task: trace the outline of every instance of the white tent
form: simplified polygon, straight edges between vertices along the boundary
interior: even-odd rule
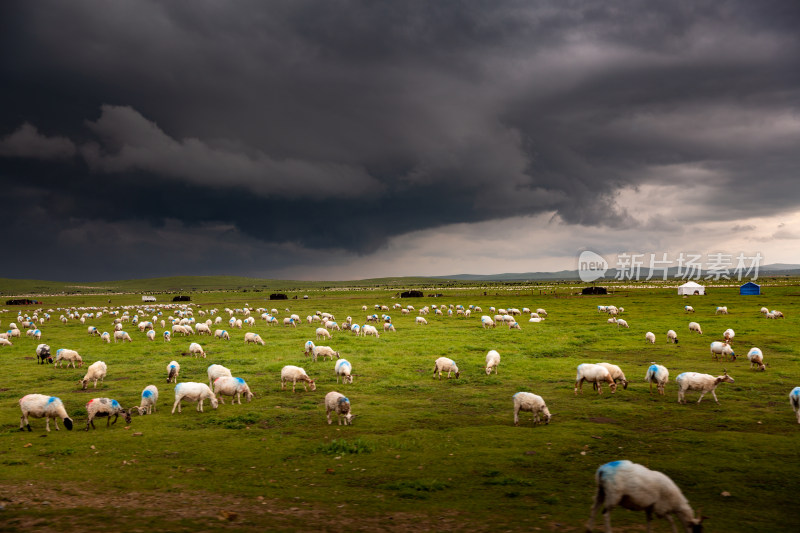
[[[678,287],[678,295],[693,295],[695,294],[704,295],[705,290],[704,286],[694,282],[690,281]]]

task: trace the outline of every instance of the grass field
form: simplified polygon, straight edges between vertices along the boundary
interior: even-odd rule
[[[266,340],[266,347],[242,344],[245,330],[231,330],[232,342],[199,337],[150,342],[134,326],[126,325],[132,344],[105,344],[85,333],[88,324],[112,332],[111,317],[61,325],[58,310],[42,328],[44,341],[52,347],[77,349],[87,364],[101,359],[108,364],[108,377],[97,389],[79,390],[78,381],[86,370],[37,365],[34,359],[35,340],[15,339],[13,347],[0,347],[4,371],[0,399],[0,530],[191,531],[225,528],[252,530],[361,530],[582,531],[592,503],[595,468],[611,460],[627,458],[668,474],[708,519],[707,531],[795,531],[800,524],[795,497],[800,491],[800,428],[788,404],[788,392],[800,383],[800,349],[797,345],[799,286],[786,282],[756,297],[739,296],[736,288],[715,288],[708,296],[683,299],[671,289],[629,289],[604,297],[541,295],[536,291],[483,292],[468,286],[443,298],[402,300],[403,305],[460,304],[481,306],[547,308],[549,319],[537,325],[521,318],[522,331],[481,329],[479,315],[468,319],[428,315],[429,326],[414,326],[415,315],[389,311],[398,330],[375,339],[334,332],[330,345],[354,365],[354,384],[337,386],[331,361],[312,363],[301,351],[317,326],[267,327],[261,320],[252,328]],[[304,318],[318,310],[334,313],[340,323],[350,314],[359,325],[375,303],[393,305],[394,290],[311,292],[311,299],[268,303],[263,292],[192,293],[194,310],[217,308],[227,322],[226,307],[277,307],[283,319],[285,306]],[[166,383],[166,364],[174,358],[182,364],[180,381],[206,381],[206,366],[219,362],[247,381],[257,397],[249,404],[225,405],[199,413],[190,404],[171,416],[172,386]],[[92,397],[113,397],[125,406],[138,404],[141,391],[149,383],[159,387],[158,413],[111,426],[85,432],[85,403]],[[20,432],[18,398],[33,392],[60,396],[75,421],[75,431],[44,432],[44,420],[32,419],[33,433]],[[588,387],[577,398],[572,391],[577,364],[603,361],[619,364],[632,384],[625,390],[599,396]],[[737,381],[718,387],[719,406],[709,394],[699,406],[694,392],[686,405],[678,405],[674,377],[685,370],[719,374],[724,367]],[[553,416],[552,424],[533,427],[528,415],[514,428],[511,397],[518,390],[543,395]],[[357,417],[352,426],[327,425],[322,399],[332,389],[347,394]],[[315,392],[280,391],[279,370],[286,364],[302,365],[319,384]],[[642,378],[651,360],[667,366],[671,376],[666,396],[650,395]],[[735,330],[736,363],[712,360],[707,345],[729,327]],[[107,305],[107,295],[45,297],[45,308]],[[611,516],[616,531],[644,531],[644,514],[617,509]],[[462,378],[441,381],[430,379],[435,358],[444,355],[457,361]],[[608,325],[595,306],[605,304],[623,306],[630,330]],[[750,371],[745,354],[752,345],[764,350],[767,372]],[[485,376],[482,367],[487,350],[498,349],[502,358],[498,375]],[[182,356],[191,341],[201,342],[208,354],[207,360]],[[142,307],[139,295],[114,295],[111,304]],[[758,312],[762,306],[784,311],[786,320],[765,320]],[[17,307],[0,315],[0,330],[16,319]],[[687,326],[692,319],[702,324],[704,335],[689,334]],[[667,329],[678,331],[680,345],[666,344]],[[728,305],[730,316],[713,316],[716,305]],[[656,332],[657,344],[644,344],[646,331]],[[667,521],[657,521],[655,531],[669,531]],[[683,313],[686,302],[696,307],[694,316]]]

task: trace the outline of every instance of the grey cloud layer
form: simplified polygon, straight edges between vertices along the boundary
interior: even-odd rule
[[[25,183],[26,204],[0,214],[0,222],[12,224],[36,205],[43,224],[65,229],[114,224],[116,236],[126,231],[152,232],[177,219],[188,243],[209,227],[235,227],[243,253],[254,245],[281,252],[280,266],[311,261],[297,250],[341,249],[370,254],[394,235],[459,222],[471,222],[554,211],[566,222],[624,228],[642,224],[615,202],[620,190],[648,183],[683,183],[690,189],[700,169],[715,192],[690,215],[693,220],[737,219],[745,207],[751,215],[798,209],[799,74],[796,68],[800,9],[790,2],[672,2],[667,4],[556,2],[401,2],[294,2],[261,4],[127,2],[17,3],[6,10],[0,39],[17,51],[0,59],[7,81],[0,89],[10,106],[0,112],[0,185]],[[167,273],[184,264],[185,250],[176,247],[174,254],[164,253],[157,273]],[[65,250],[80,265],[90,254],[77,242]],[[206,271],[229,268],[210,252],[204,255]],[[33,268],[22,258],[3,265],[18,275]],[[654,232],[676,226],[673,219],[651,224]],[[279,261],[266,252],[262,255],[265,271]],[[170,199],[153,198],[153,189]]]

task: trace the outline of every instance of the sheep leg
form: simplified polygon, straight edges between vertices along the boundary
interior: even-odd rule
[[[519,422],[519,418],[518,415],[519,411],[519,407],[520,406],[516,405],[514,407],[514,425],[517,426],[518,426]]]
[[[199,412],[203,412],[203,399],[201,398],[198,402],[197,407],[197,411]]]
[[[678,530],[674,520],[671,514],[666,514],[665,517],[670,523],[673,533],[678,533]],[[649,533],[650,530],[649,525],[649,520],[648,522],[648,533]]]
[[[332,424],[331,415],[331,411],[330,410],[326,410],[327,421],[330,426]]]
[[[714,399],[717,404],[719,403],[715,393],[715,389],[714,391],[712,388],[711,393]]]
[[[649,384],[649,393],[652,394],[652,381],[650,381]]]
[[[179,414],[181,411],[181,407],[180,402],[181,404],[181,399],[179,398],[177,398],[174,403],[173,408],[171,414],[174,414],[176,407],[177,407]]]
[[[700,398],[697,403],[699,404],[706,393],[707,392],[701,392],[700,397]]]
[[[281,390],[285,390],[285,383],[286,383],[282,378],[281,383]]]
[[[59,431],[59,428],[57,422],[57,417],[53,417],[55,428],[56,431]],[[49,416],[48,418],[48,423],[49,421]]]

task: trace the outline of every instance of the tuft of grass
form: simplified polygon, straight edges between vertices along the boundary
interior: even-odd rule
[[[318,446],[316,452],[330,455],[337,454],[365,454],[372,453],[374,449],[373,445],[359,438],[358,438],[351,442],[344,439],[334,439],[329,443]]]

